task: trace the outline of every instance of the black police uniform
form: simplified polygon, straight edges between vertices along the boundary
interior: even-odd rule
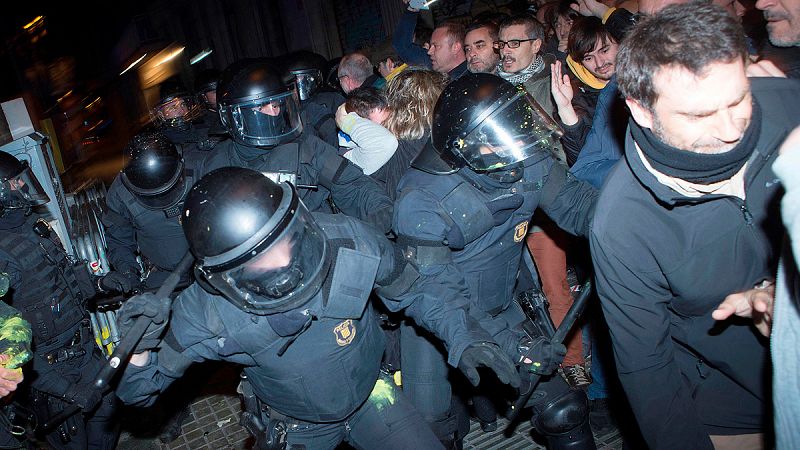
[[[483,345],[489,337],[470,318],[463,308],[440,304],[436,299],[407,296],[406,291],[416,275],[381,232],[351,217],[308,212],[289,183],[276,184],[254,170],[229,167],[209,173],[195,185],[186,200],[183,227],[196,260],[197,283],[181,293],[172,309],[171,329],[159,344],[157,324],[166,324],[170,305],[144,295],[127,301],[120,313],[122,329],[145,310],[144,306],[160,304],[148,339],[137,351],[159,348],[142,367],[129,366],[117,394],[127,403],[146,404],[195,361],[210,359],[230,361],[244,366],[245,381],[240,385],[247,408],[241,419],[263,447],[273,437],[270,448],[285,448],[278,443],[287,441],[291,448],[332,448],[346,438],[359,448],[441,448],[436,438],[390,380],[378,374],[385,342],[369,297],[375,286],[390,310],[404,309],[408,315],[448,343],[452,351],[466,355],[459,366],[470,376],[479,364],[493,369],[500,379],[513,383],[513,364],[492,348]]]
[[[181,203],[167,210],[148,208],[127,188],[118,174],[106,195],[106,208],[101,219],[105,229],[108,260],[116,271],[124,273],[137,274],[139,265],[136,259],[137,249],[150,271],[145,281],[145,287],[149,289],[156,288],[161,285],[188,250],[188,244],[180,224]],[[184,156],[183,182],[188,190],[200,176],[200,168],[202,161],[197,152],[190,152]],[[183,275],[183,280],[187,281],[191,278],[188,273]]]
[[[400,249],[416,267],[425,283],[415,285],[411,290],[438,298],[442,303],[469,301],[470,311],[501,347],[516,361],[520,361],[520,340],[524,336],[521,327],[525,315],[513,298],[528,226],[535,210],[540,207],[563,229],[576,235],[587,235],[597,196],[596,191],[567,173],[567,169],[545,151],[535,153],[506,172],[479,173],[462,163],[454,168],[437,158],[435,149],[427,146],[414,165],[429,170],[438,163],[450,174],[431,173],[412,167],[400,181],[393,223]],[[403,383],[405,392],[443,440],[448,439],[456,430],[455,418],[450,413],[451,391],[446,360],[435,341],[411,325],[401,329],[401,344]],[[555,376],[540,383],[534,407],[538,414],[538,431],[548,436],[555,449],[573,440],[575,436],[560,436],[563,432],[581,428],[588,433],[589,449],[594,446],[588,426],[585,394],[569,390],[562,378]],[[452,121],[471,122],[457,115],[441,117],[448,113],[447,102],[455,102],[461,112],[470,110],[470,104],[448,93],[467,89],[474,93],[502,82],[493,77],[487,82],[480,76],[469,74],[450,85],[442,95],[434,114],[433,143],[440,146],[472,139],[467,134],[437,142],[437,134],[453,135]],[[474,102],[474,115],[482,121],[490,113],[481,114],[481,108],[498,108],[502,113],[505,103],[513,103],[516,95],[509,83],[495,88],[509,93]],[[580,403],[579,414],[568,417],[563,415],[563,402]],[[483,145],[490,145],[483,130],[475,126]],[[528,133],[528,125],[524,124],[523,132]]]
[[[208,173],[218,168],[229,166],[249,168],[259,171],[276,181],[289,181],[300,190],[300,195],[309,210],[329,212],[338,210],[376,225],[382,231],[390,231],[392,202],[376,182],[363,174],[359,168],[337,154],[336,149],[305,130],[299,104],[300,95],[294,83],[287,84],[285,77],[279,75],[272,62],[263,60],[247,60],[231,65],[222,76],[217,90],[220,116],[232,139],[219,144],[204,162],[203,172]]]
[[[153,110],[153,117],[156,125],[169,141],[185,151],[191,150],[210,151],[221,139],[223,130],[219,123],[219,117],[197,104],[197,100],[176,76],[163,82],[159,87],[159,102]],[[186,110],[184,115],[166,119],[165,113],[162,109],[169,103],[180,99]]]
[[[323,72],[328,61],[322,56],[312,52],[302,50],[290,54],[281,59],[285,79],[293,80],[300,98],[302,120],[306,127],[306,131],[318,137],[333,147],[338,149],[338,130],[335,120],[336,111],[340,105],[344,103],[345,99],[339,92],[322,90],[323,82]]]
[[[338,129],[335,120],[335,115],[337,108],[345,102],[345,98],[340,94],[336,92],[319,92],[314,94],[308,99],[301,102],[301,112],[304,124],[308,124],[309,131],[322,140],[335,148],[339,146],[338,135]]]
[[[25,384],[29,383],[28,397],[24,400],[36,414],[40,425],[69,405],[64,399],[76,385],[87,389],[105,360],[95,342],[85,307],[86,300],[96,294],[84,263],[71,261],[54,232],[47,237],[38,236],[33,227],[40,216],[34,213],[26,217],[21,209],[7,212],[0,220],[0,271],[7,273],[11,281],[10,302],[32,326],[34,358],[29,366],[25,366]],[[114,395],[107,394],[95,410],[73,416],[45,437],[52,448],[80,449],[111,449],[115,445],[117,434],[111,421],[115,402]]]
[[[221,142],[204,162],[202,173],[208,173],[215,169],[229,166],[250,168],[261,172],[277,181],[286,180],[297,186],[302,200],[310,211],[332,212],[331,200],[336,208],[344,213],[376,225],[382,230],[388,230],[390,221],[391,201],[374,180],[366,176],[359,168],[337,154],[336,150],[314,136],[303,132],[298,138],[291,142],[267,149],[243,145],[230,140]]]
[[[169,127],[162,127],[160,130],[168,139],[172,143],[182,148],[185,152],[192,151],[210,151],[225,137],[225,131],[220,122],[217,114],[210,111],[203,111],[198,118],[181,126]]]

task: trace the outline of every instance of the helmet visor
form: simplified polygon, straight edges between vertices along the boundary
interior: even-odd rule
[[[244,264],[220,273],[212,273],[205,270],[201,271],[206,281],[230,301],[243,310],[268,314],[288,311],[303,305],[319,291],[324,274],[326,248],[323,234],[301,203],[288,226],[270,245]]]
[[[554,152],[562,133],[559,127],[528,93],[520,92],[488,115],[463,138],[454,143],[453,149],[476,171],[488,171],[497,170],[538,155],[543,157]]]
[[[316,90],[321,85],[322,77],[320,70],[309,70],[307,71],[302,71],[292,72],[295,76],[297,90],[299,94],[301,101],[304,101],[310,98]]]
[[[232,105],[219,105],[222,120],[232,135],[242,144],[257,146],[272,146],[292,140],[299,135],[302,130],[299,107],[299,103],[293,91],[288,91],[280,95]]]
[[[174,97],[157,105],[152,109],[151,113],[156,126],[160,127],[175,128],[181,128],[186,126],[200,114],[200,108],[193,97],[187,95]]]
[[[0,201],[4,208],[11,209],[24,208],[46,204],[51,200],[32,172],[26,161],[21,161],[25,167],[19,174],[4,180],[0,184]]]

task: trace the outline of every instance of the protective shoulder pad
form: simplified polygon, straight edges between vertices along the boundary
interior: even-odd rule
[[[324,313],[326,317],[341,319],[361,317],[370,294],[374,286],[376,277],[380,262],[379,257],[344,247],[339,247],[337,255],[331,285]]]
[[[440,202],[448,217],[461,232],[465,244],[472,242],[494,227],[494,219],[491,212],[481,199],[481,197],[471,185],[463,181],[453,188]]]

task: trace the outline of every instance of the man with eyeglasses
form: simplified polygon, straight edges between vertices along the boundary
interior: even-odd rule
[[[501,77],[516,86],[522,85],[525,89],[544,109],[547,113],[552,115],[554,107],[550,92],[550,65],[556,60],[552,54],[540,54],[544,39],[544,28],[536,19],[528,15],[517,15],[509,18],[500,23],[499,40],[494,42],[494,48],[498,50],[500,55],[500,62],[497,73]]]

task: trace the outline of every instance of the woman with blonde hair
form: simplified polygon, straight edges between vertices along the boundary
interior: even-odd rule
[[[388,162],[371,176],[384,185],[391,199],[396,199],[396,188],[401,178],[430,137],[434,108],[441,93],[449,81],[446,75],[430,70],[418,68],[409,68],[400,73],[388,83],[386,89],[389,102],[389,114],[383,125],[398,138],[398,148]]]
[[[447,75],[421,68],[409,67],[392,79],[385,88],[388,103],[387,114],[376,117],[370,117],[373,121],[372,127],[383,126],[397,139],[397,145],[388,145],[387,139],[379,133],[353,133],[358,136],[351,136],[357,146],[351,149],[345,157],[362,166],[369,175],[385,186],[387,194],[393,199],[397,196],[395,190],[400,179],[429,139],[434,106],[448,81]],[[352,129],[351,123],[358,123],[364,127],[367,117],[357,117],[357,113],[340,111],[337,115],[337,124],[346,133]]]

